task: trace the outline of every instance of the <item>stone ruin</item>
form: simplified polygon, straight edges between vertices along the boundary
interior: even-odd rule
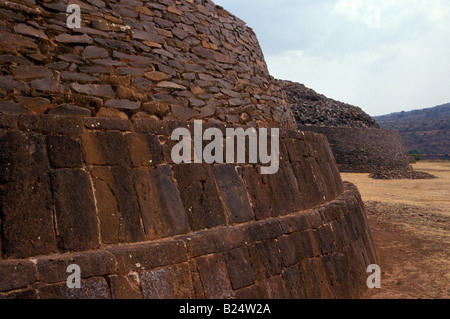
[[[294,129],[294,118],[283,87],[270,76],[255,34],[240,20],[208,0],[36,1],[0,1],[0,252],[0,298],[144,298],[148,299],[209,298],[359,298],[366,292],[367,265],[378,263],[360,194],[354,185],[342,182],[331,148],[324,135]],[[260,127],[280,128],[280,170],[272,175],[259,174],[260,164],[178,164],[173,162],[171,132],[181,127],[193,132],[195,119],[204,120],[204,126],[218,129]],[[81,6],[82,28],[68,29],[66,9],[69,3]],[[67,287],[68,267],[75,264],[81,268],[81,289]]]
[[[415,173],[410,166],[410,157],[403,139],[398,131],[381,129],[375,120],[358,107],[330,99],[306,87],[302,84],[289,81],[278,81],[286,92],[288,101],[291,104],[298,130],[311,131],[325,135],[330,143],[336,161],[341,172],[358,173],[371,173],[375,176],[381,175],[397,177],[420,177],[420,173]]]

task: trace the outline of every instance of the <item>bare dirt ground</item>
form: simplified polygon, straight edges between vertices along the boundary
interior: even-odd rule
[[[377,251],[379,262],[382,272],[382,288],[370,290],[364,298],[369,299],[450,299],[450,161],[444,161],[432,162],[428,160],[413,165],[414,169],[435,175],[439,179],[425,180],[376,180],[369,178],[369,174],[342,174],[343,180],[357,184],[366,205],[368,221]]]

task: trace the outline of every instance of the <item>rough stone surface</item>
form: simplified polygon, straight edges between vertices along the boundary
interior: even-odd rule
[[[289,81],[283,81],[279,80],[280,84],[286,92],[288,100],[291,105],[297,124],[304,126],[350,127],[355,128],[379,128],[378,124],[374,119],[364,112],[361,108],[331,99],[321,94],[316,93],[315,91],[306,87],[302,84]]]
[[[407,170],[409,166],[409,155],[403,139],[398,131],[365,128],[323,127],[310,126],[306,127],[300,126],[300,129],[317,132],[323,134],[327,137],[338,165],[341,172],[368,173],[374,173],[382,168],[386,168],[392,170]]]
[[[299,129],[324,134],[328,139],[341,172],[374,173],[382,170],[399,171],[406,177],[409,170],[409,155],[405,144],[400,134],[396,131],[381,129],[376,121],[358,107],[336,101],[307,88],[303,84],[279,80],[280,85],[285,90]],[[416,172],[412,175],[419,176]]]
[[[209,0],[153,1],[96,1],[81,2],[82,24],[80,29],[69,30],[64,21],[66,12],[65,3],[7,1],[2,6],[2,17],[0,61],[2,72],[0,80],[0,102],[15,102],[15,92],[20,92],[28,97],[43,97],[51,100],[51,108],[64,103],[90,109],[105,115],[101,108],[115,108],[127,110],[125,114],[129,118],[140,112],[155,114],[145,104],[155,100],[154,95],[164,95],[170,97],[170,108],[156,114],[165,119],[215,119],[215,113],[209,109],[211,101],[220,101],[224,112],[221,121],[233,124],[257,125],[275,127],[294,127],[293,115],[285,93],[278,82],[270,75],[261,49],[255,34],[244,22]],[[8,113],[21,113],[21,108],[9,108]],[[98,99],[95,106],[85,100],[93,97]],[[47,110],[31,108],[30,112],[43,113]],[[250,112],[244,112],[243,107],[253,106]],[[26,10],[15,13],[18,6]]]
[[[259,164],[173,164],[171,157],[171,134],[175,128],[192,126],[187,120],[200,119],[221,130],[238,126],[288,127],[295,123],[286,95],[280,84],[270,76],[255,34],[240,20],[208,0],[153,1],[81,1],[83,20],[81,29],[69,30],[65,27],[66,4],[59,2],[1,1],[0,46],[0,100],[11,111],[0,115],[0,298],[65,298],[69,299],[130,298],[271,298],[360,297],[366,289],[367,265],[377,262],[360,195],[353,185],[343,184],[325,137],[317,133],[281,130],[280,172],[272,176],[261,175]],[[68,263],[80,264],[82,271],[82,290],[67,289]],[[20,109],[38,114],[15,114]]]

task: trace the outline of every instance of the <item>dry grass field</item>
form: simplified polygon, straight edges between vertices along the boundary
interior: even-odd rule
[[[450,299],[450,161],[423,161],[413,165],[414,169],[435,175],[438,179],[426,180],[376,180],[369,178],[368,174],[342,174],[343,180],[356,184],[360,191],[367,208],[367,217],[377,251],[380,265],[382,270],[382,288],[368,291],[366,298],[377,299]]]

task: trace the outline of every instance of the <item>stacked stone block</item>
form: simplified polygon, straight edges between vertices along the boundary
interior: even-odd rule
[[[101,118],[75,118],[46,115],[4,115],[0,119],[1,173],[0,177],[1,219],[0,297],[6,298],[358,298],[365,290],[366,266],[377,261],[360,196],[355,186],[342,183],[329,146],[323,136],[316,133],[281,130],[281,163],[279,172],[274,175],[260,175],[257,165],[213,164],[174,164],[170,158],[172,128],[183,127],[193,129],[193,123],[142,119],[128,120]],[[67,268],[71,264],[80,265],[82,272],[82,289],[67,289]]]

